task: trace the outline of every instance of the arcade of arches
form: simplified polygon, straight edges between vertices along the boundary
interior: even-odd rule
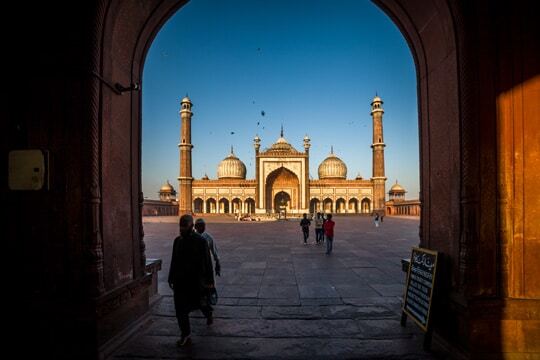
[[[145,245],[141,217],[141,93],[138,89],[146,53],[154,37],[166,20],[186,2],[179,0],[116,1],[100,0],[88,2],[37,2],[30,7],[25,3],[10,3],[16,8],[2,25],[7,26],[4,47],[7,62],[4,87],[7,91],[1,125],[2,169],[6,169],[9,150],[41,149],[47,151],[48,185],[41,191],[9,191],[6,179],[0,193],[9,217],[3,229],[7,298],[6,343],[23,344],[17,350],[39,351],[40,357],[93,358],[103,355],[148,313],[150,278],[145,269]],[[540,278],[537,271],[540,258],[540,199],[538,171],[540,167],[540,44],[536,34],[540,33],[535,1],[378,0],[374,1],[395,22],[407,40],[415,61],[418,84],[422,216],[420,222],[420,246],[441,252],[437,305],[433,313],[434,339],[473,359],[532,358],[540,352]],[[222,199],[201,199],[209,208],[219,208]],[[335,206],[338,199],[318,199],[326,206]]]

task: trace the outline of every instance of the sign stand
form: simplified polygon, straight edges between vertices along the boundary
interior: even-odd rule
[[[407,277],[401,318],[400,325],[406,327],[407,316],[411,317],[425,333],[424,336],[423,346],[424,350],[429,351],[431,347],[432,337],[432,329],[430,316],[436,273],[438,252],[421,248],[413,247]]]

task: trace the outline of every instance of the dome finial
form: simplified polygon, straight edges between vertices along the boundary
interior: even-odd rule
[[[331,145],[331,154],[334,154],[333,149],[333,145]]]
[[[232,144],[231,147],[231,155],[234,155],[233,146]]]
[[[284,136],[283,125],[284,124],[281,124],[281,128],[280,137],[283,137]]]

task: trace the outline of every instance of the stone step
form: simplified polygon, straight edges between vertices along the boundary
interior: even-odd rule
[[[385,339],[379,340],[367,339],[333,338],[248,338],[207,336],[203,338],[193,336],[193,344],[188,348],[179,348],[174,345],[178,336],[142,336],[129,342],[116,353],[115,359],[179,359],[188,358],[211,359],[275,359],[279,358],[320,360],[325,359],[356,359],[421,360],[436,359],[436,357],[421,350],[421,338],[416,336],[412,339]]]

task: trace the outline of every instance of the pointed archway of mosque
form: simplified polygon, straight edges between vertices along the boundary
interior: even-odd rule
[[[283,205],[288,211],[294,211],[300,208],[300,182],[296,174],[285,167],[280,167],[269,174],[266,180],[266,209],[268,213],[278,212]],[[274,201],[278,198],[278,194],[282,194],[279,197],[280,203]],[[286,201],[286,204],[281,204],[281,201]],[[276,209],[276,204],[280,207]]]

